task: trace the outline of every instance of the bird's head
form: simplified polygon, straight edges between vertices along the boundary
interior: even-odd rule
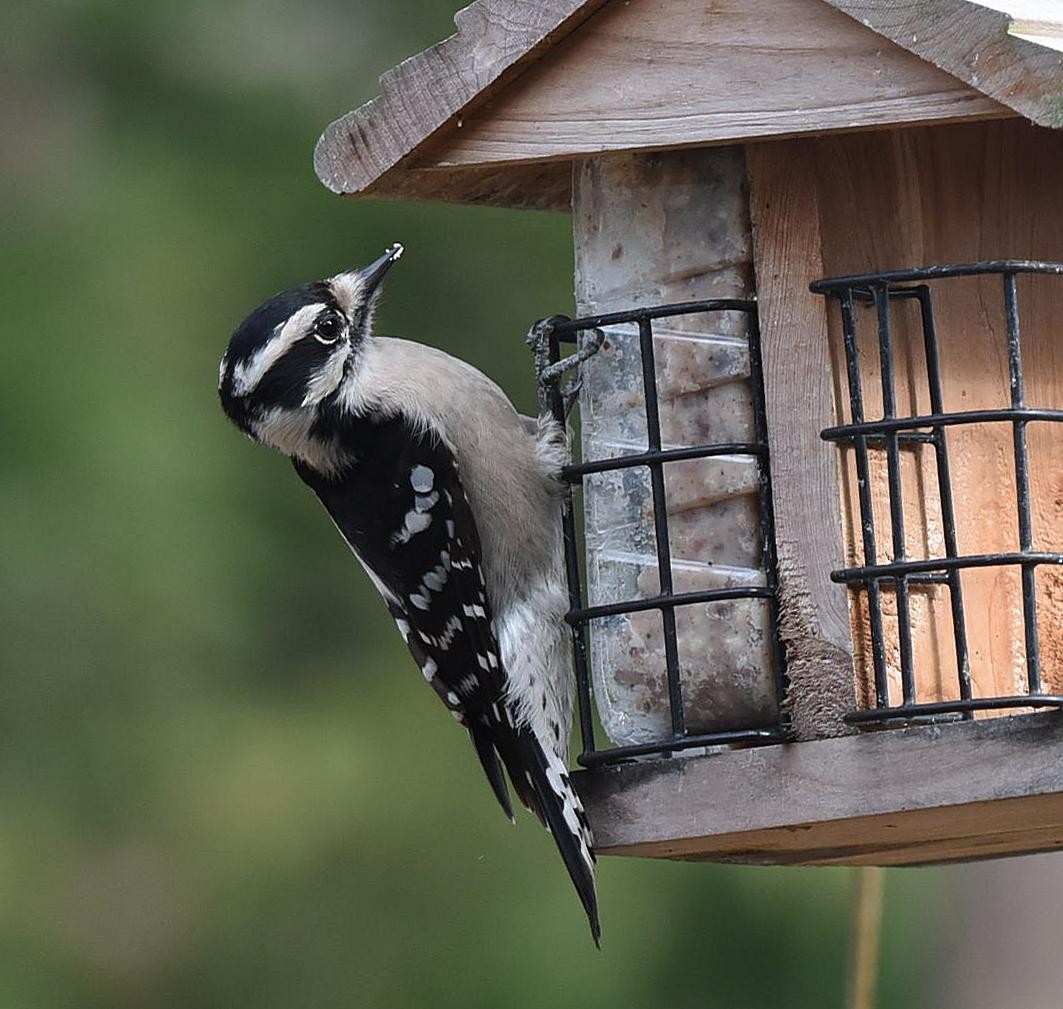
[[[316,428],[321,404],[338,392],[371,338],[373,311],[384,275],[403,253],[403,246],[396,244],[368,266],[287,290],[264,302],[235,329],[219,367],[219,393],[223,409],[235,425],[254,439],[320,468],[332,468],[329,437]]]

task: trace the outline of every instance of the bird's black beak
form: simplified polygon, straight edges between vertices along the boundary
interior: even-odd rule
[[[383,255],[360,271],[365,285],[365,295],[369,295],[377,288],[392,265],[403,255],[404,247],[397,243],[387,249]]]

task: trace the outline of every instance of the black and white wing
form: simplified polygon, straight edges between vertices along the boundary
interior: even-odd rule
[[[513,816],[503,765],[520,799],[550,829],[589,918],[596,941],[599,935],[591,848],[584,816],[560,758],[543,748],[529,727],[518,724],[506,695],[506,683],[481,564],[481,545],[475,518],[467,500],[453,452],[438,433],[418,431],[402,417],[363,421],[356,440],[361,449],[357,464],[341,477],[330,479],[296,462],[296,471],[317,494],[379,590],[422,673],[457,720],[467,728],[496,798],[507,816]]]

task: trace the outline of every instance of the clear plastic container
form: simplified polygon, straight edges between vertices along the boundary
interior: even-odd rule
[[[663,467],[668,516],[673,592],[764,585],[758,458],[752,455],[738,454],[666,463]],[[680,674],[686,730],[693,733],[760,727],[778,718],[769,604],[764,598],[684,605],[675,610]],[[743,313],[702,314],[705,333],[654,325],[654,352],[663,448],[755,442],[746,322]],[[662,617],[659,609],[593,620],[590,625],[592,675],[598,710],[607,735],[618,745],[648,743],[671,735]],[[593,605],[651,597],[660,591],[649,467],[641,466],[588,475],[583,481],[589,603]],[[584,366],[581,403],[583,459],[603,459],[645,451],[648,445],[643,378],[637,325],[607,326],[602,350]]]

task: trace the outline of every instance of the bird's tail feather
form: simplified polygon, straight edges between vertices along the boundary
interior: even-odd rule
[[[516,728],[516,741],[521,760],[516,767],[502,755],[520,797],[550,831],[586,913],[595,944],[600,947],[600,927],[597,904],[594,855],[591,835],[582,804],[571,783],[567,769],[559,756],[543,747],[529,727]]]
[[[501,718],[483,717],[481,724],[470,726],[470,732],[480,760],[496,797],[508,817],[513,818],[508,792],[499,762],[503,763],[519,799],[550,831],[587,915],[594,941],[600,948],[600,928],[597,905],[594,856],[590,829],[580,800],[573,787],[565,764],[552,749],[544,748],[530,727],[515,724],[506,708]]]
[[[482,726],[473,725],[468,729],[483,768],[496,798],[504,812],[511,822],[515,820],[504,773],[500,762],[493,735]]]

